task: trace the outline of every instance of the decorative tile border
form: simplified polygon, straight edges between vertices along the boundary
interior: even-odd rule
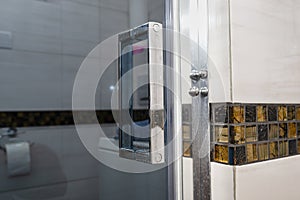
[[[0,112],[0,128],[7,127],[24,127],[47,126],[53,126],[70,125],[74,125],[73,114],[78,115],[80,123],[84,124],[88,124],[97,123],[92,121],[90,115],[95,113],[92,111],[77,111],[73,113],[72,111],[27,111],[21,112]],[[99,123],[115,123],[113,116],[111,111],[107,111],[101,110],[103,111],[96,111],[97,118]]]
[[[0,112],[0,128],[7,127],[25,127],[46,126],[53,126],[70,125],[74,125],[73,115],[78,115],[77,120],[78,118],[80,124],[91,124],[98,123],[102,124],[107,123],[115,123],[115,120],[112,111],[106,110],[97,110],[96,113],[98,121],[92,121],[90,116],[94,115],[94,111],[74,111],[76,112],[68,111],[28,111],[20,112],[22,111],[14,112]],[[148,110],[135,110],[132,117],[134,121],[140,121],[148,118]]]
[[[300,154],[300,105],[284,104],[239,104],[225,103],[223,104],[211,104],[211,153],[213,161],[231,165],[238,165],[280,158]]]

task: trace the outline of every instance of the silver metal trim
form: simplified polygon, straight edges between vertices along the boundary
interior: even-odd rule
[[[149,69],[150,95],[150,113],[151,129],[150,138],[151,136],[150,148],[151,164],[157,164],[164,163],[165,159],[164,140],[164,82],[163,56],[163,33],[162,24],[157,23],[153,22],[149,22]],[[161,160],[156,158],[161,157]],[[157,121],[160,120],[160,122]]]
[[[167,129],[166,133],[168,142],[173,141],[173,145],[169,145],[167,151],[168,155],[167,159],[174,162],[168,166],[168,185],[169,183],[168,198],[170,200],[183,200],[183,191],[182,150],[182,135],[180,134],[181,126],[181,114],[182,106],[180,102],[175,101],[175,97],[174,93],[167,91],[166,100],[166,119]],[[176,96],[181,96],[181,89],[180,84],[181,80],[177,77],[175,73],[180,74],[181,67],[179,58],[173,54],[168,54],[167,52],[165,62],[166,66],[171,67],[174,73],[169,72],[165,74],[166,86],[174,91],[178,95]],[[179,33],[180,27],[179,0],[166,0],[165,10],[166,25],[166,29],[175,31],[175,32]],[[170,49],[173,52],[179,52],[180,48],[179,44],[180,44],[179,38],[174,35],[170,30],[165,36],[165,43],[166,49]]]
[[[208,0],[193,0],[187,1],[181,0],[181,22],[182,28],[181,33],[187,34],[191,40],[198,45],[191,44],[190,52],[192,65],[191,68],[191,85],[192,89],[189,93],[193,96],[192,101],[192,141],[193,177],[193,200],[211,200],[211,188],[210,165],[210,146],[209,123],[208,82],[208,54],[207,56],[208,48]],[[197,19],[192,25],[192,23],[186,24],[187,18],[191,21]]]

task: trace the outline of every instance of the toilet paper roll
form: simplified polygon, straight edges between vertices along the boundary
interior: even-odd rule
[[[30,173],[31,169],[30,147],[29,143],[25,142],[20,142],[16,143],[12,143],[8,144],[5,145],[7,157],[7,167],[9,176],[15,176],[26,175]]]

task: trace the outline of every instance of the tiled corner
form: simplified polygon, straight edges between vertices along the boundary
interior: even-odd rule
[[[280,104],[251,104],[229,103],[220,103],[216,104],[211,104],[211,136],[212,160],[216,162],[232,165],[243,165],[249,163],[258,162],[300,154],[300,105]]]

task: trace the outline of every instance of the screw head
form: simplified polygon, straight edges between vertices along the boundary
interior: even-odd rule
[[[155,24],[153,25],[153,29],[155,32],[159,32],[160,28],[161,27],[157,24]]]
[[[192,70],[192,72],[190,74],[190,78],[195,81],[199,81],[200,79],[204,79],[208,77],[208,72],[205,70],[201,70],[200,72],[196,70]]]
[[[189,91],[189,95],[193,97],[195,97],[199,95],[200,93],[200,92],[199,88],[195,87],[192,87]]]
[[[158,152],[155,156],[155,161],[157,162],[161,162],[162,160],[162,155],[159,153]]]
[[[206,87],[202,87],[201,89],[200,87],[200,92],[202,96],[207,96],[209,92],[209,89]]]

